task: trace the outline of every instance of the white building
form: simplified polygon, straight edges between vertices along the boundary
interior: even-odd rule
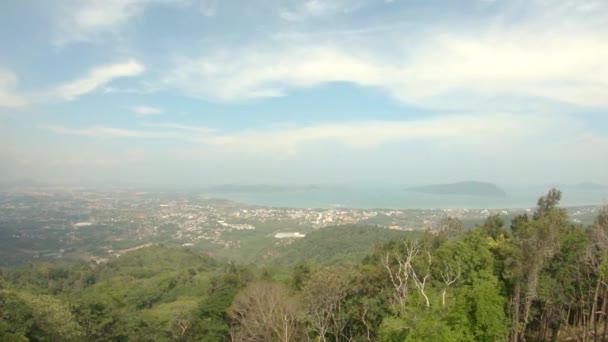
[[[305,237],[305,234],[302,234],[298,232],[293,232],[295,233],[276,233],[274,236],[274,238],[280,239],[289,238],[301,238]]]

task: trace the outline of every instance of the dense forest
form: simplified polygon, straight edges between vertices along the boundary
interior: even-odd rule
[[[357,230],[357,238],[377,244],[372,253],[356,261],[344,262],[345,256],[360,257],[343,245],[323,247],[324,235],[318,235],[318,250],[308,246],[293,246],[304,256],[297,264],[290,253],[288,266],[263,267],[220,262],[192,250],[158,245],[134,251],[103,265],[83,263],[75,264],[41,263],[3,270],[0,276],[0,341],[398,341],[608,341],[608,206],[601,209],[594,224],[587,226],[573,223],[559,204],[561,193],[554,189],[539,199],[535,211],[517,217],[507,226],[500,216],[489,216],[483,225],[467,230],[457,218],[444,217],[438,230],[396,237],[388,242],[375,240],[367,233]],[[343,228],[336,231],[343,237],[349,233]]]

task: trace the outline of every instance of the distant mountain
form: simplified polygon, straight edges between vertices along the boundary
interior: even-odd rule
[[[425,185],[427,186],[414,187],[406,189],[408,191],[432,194],[451,195],[479,196],[488,197],[503,197],[507,195],[506,192],[494,184],[490,183],[471,181],[462,182],[443,184]]]

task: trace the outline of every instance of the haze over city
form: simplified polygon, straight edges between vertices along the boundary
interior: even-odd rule
[[[600,0],[510,1],[491,0],[437,1],[310,0],[306,1],[116,0],[108,1],[3,1],[0,10],[0,177],[7,182],[27,178],[50,183],[105,183],[179,185],[247,184],[428,183],[482,180],[501,184],[608,183],[608,64],[608,2]]]

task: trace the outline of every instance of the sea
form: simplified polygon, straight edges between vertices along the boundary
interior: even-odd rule
[[[508,195],[502,197],[460,195],[448,194],[433,194],[408,191],[404,187],[392,186],[346,186],[342,187],[321,187],[309,189],[286,189],[278,191],[257,191],[249,192],[225,191],[212,192],[205,194],[210,197],[227,199],[247,204],[276,207],[307,208],[349,208],[370,209],[374,208],[391,209],[445,209],[449,208],[460,209],[464,208],[477,209],[511,209],[532,208],[536,206],[539,197],[547,193],[552,187],[521,187],[503,188]],[[604,189],[587,189],[567,188],[562,190],[562,199],[559,206],[569,207],[598,206],[608,204],[608,191]]]

